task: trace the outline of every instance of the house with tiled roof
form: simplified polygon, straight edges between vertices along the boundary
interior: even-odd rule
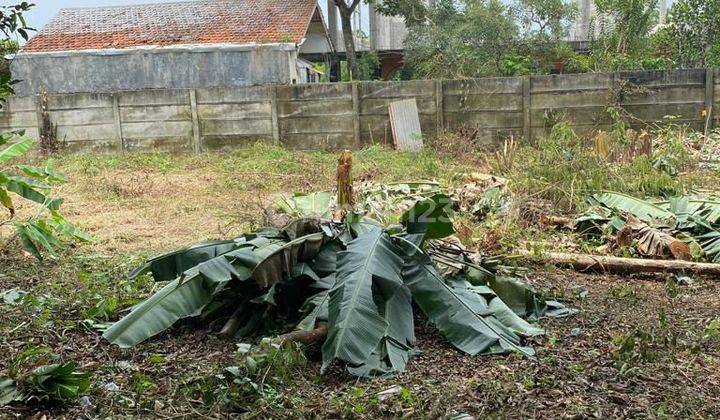
[[[127,90],[301,83],[313,81],[317,78],[311,62],[323,61],[332,48],[317,0],[192,0],[167,3],[104,7],[64,9],[30,40],[13,59],[11,66],[14,77],[23,81],[15,87],[19,95],[37,93],[42,87],[51,93],[100,92]]]

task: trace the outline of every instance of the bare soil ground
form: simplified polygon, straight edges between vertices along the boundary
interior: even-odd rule
[[[90,308],[102,299],[115,298],[122,309],[146,297],[155,286],[147,279],[128,281],[123,275],[149,255],[206,239],[231,236],[263,224],[261,208],[278,192],[329,188],[333,185],[335,155],[327,153],[298,153],[260,146],[231,154],[181,158],[161,155],[66,157],[56,163],[68,180],[58,191],[65,199],[65,215],[96,236],[95,242],[66,250],[58,261],[38,262],[16,254],[0,255],[0,292],[17,287],[32,297],[17,305],[0,304],[0,375],[30,350],[40,350],[77,363],[80,370],[92,373],[93,385],[84,403],[59,410],[19,406],[0,408],[0,419],[44,415],[53,418],[208,418],[249,417],[272,418],[376,417],[448,418],[465,414],[481,418],[579,418],[594,417],[711,418],[720,415],[720,332],[716,321],[720,316],[720,283],[715,279],[694,278],[690,285],[665,276],[599,276],[535,266],[526,277],[549,296],[559,297],[580,311],[570,318],[541,321],[549,333],[535,342],[537,361],[514,356],[470,357],[455,350],[420,316],[416,319],[419,354],[410,360],[407,372],[397,377],[361,381],[338,370],[319,376],[318,349],[308,349],[309,362],[273,388],[273,395],[258,400],[222,399],[228,385],[217,375],[236,362],[235,343],[218,340],[214,334],[221,325],[197,326],[186,323],[132,349],[124,351],[106,344],[96,332],[82,324]],[[454,175],[467,169],[461,160],[439,159],[431,154],[415,156],[372,148],[356,153],[355,173],[381,182],[435,177],[452,183]],[[399,384],[402,390],[382,399],[377,393]]]

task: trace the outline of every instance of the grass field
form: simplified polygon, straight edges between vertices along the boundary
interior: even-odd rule
[[[235,343],[218,340],[214,334],[222,325],[196,326],[186,323],[130,350],[111,347],[83,320],[95,315],[99,306],[114,320],[119,311],[145,298],[156,286],[147,278],[130,281],[124,275],[151,255],[203,240],[230,237],[264,224],[263,209],[277,193],[333,188],[337,155],[324,152],[296,152],[260,145],[230,153],[180,157],[162,154],[65,156],[56,159],[56,169],[68,179],[58,188],[66,217],[94,236],[95,241],[64,250],[57,261],[38,261],[16,253],[0,255],[0,293],[15,287],[27,293],[21,303],[0,303],[0,373],[32,360],[59,359],[76,362],[80,370],[92,373],[92,388],[80,405],[49,409],[49,417],[84,418],[226,418],[241,414],[249,418],[344,417],[392,417],[437,418],[467,414],[480,417],[572,417],[711,417],[720,413],[720,298],[720,282],[698,278],[686,285],[669,276],[594,276],[546,267],[533,267],[526,276],[537,288],[578,308],[580,313],[567,319],[542,321],[549,334],[536,342],[538,361],[513,356],[471,357],[460,354],[419,317],[416,321],[420,354],[410,360],[407,372],[398,377],[362,381],[336,370],[319,376],[318,349],[308,349],[308,362],[295,365],[275,380],[263,399],[236,394],[219,373],[238,362]],[[488,171],[473,157],[428,151],[414,155],[373,147],[354,153],[354,177],[377,182],[430,179],[456,184],[464,171]],[[500,242],[540,234],[534,227],[499,228]],[[0,419],[35,415],[37,408],[17,406],[0,408]],[[464,222],[469,241],[502,223],[496,220],[492,227]],[[395,385],[400,386],[386,398],[376,394]]]

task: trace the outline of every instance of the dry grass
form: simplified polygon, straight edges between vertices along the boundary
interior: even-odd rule
[[[38,263],[29,258],[0,259],[0,291],[15,287],[28,291],[39,303],[0,307],[0,346],[10,357],[0,358],[0,373],[25,349],[43,348],[93,374],[93,387],[89,396],[92,407],[76,406],[45,413],[54,418],[100,417],[226,418],[234,413],[218,399],[223,387],[216,375],[234,362],[234,345],[215,338],[216,327],[181,326],[125,352],[107,344],[96,333],[81,326],[87,310],[104,299],[116,298],[120,309],[129,307],[157,287],[146,279],[128,280],[122,275],[148,255],[203,240],[232,236],[262,223],[262,208],[277,193],[331,188],[334,182],[336,154],[295,152],[259,145],[232,153],[181,157],[159,154],[59,157],[56,169],[68,178],[57,192],[65,199],[64,214],[96,237],[96,241],[65,252],[60,261]],[[716,389],[720,384],[720,334],[707,329],[718,313],[718,283],[697,278],[691,286],[678,286],[669,278],[636,278],[591,276],[545,269],[529,273],[527,278],[552,296],[562,297],[581,311],[576,317],[543,323],[550,332],[536,344],[539,361],[512,357],[469,357],[456,351],[422,320],[418,319],[418,347],[423,353],[410,361],[407,372],[399,377],[359,382],[337,371],[320,377],[318,360],[278,389],[276,400],[234,401],[253,416],[283,418],[312,417],[448,417],[462,413],[496,417],[707,417],[720,412]],[[482,169],[475,158],[469,159],[465,149],[436,153],[408,154],[374,147],[355,152],[355,174],[383,182],[425,178],[456,182],[458,172]],[[457,224],[464,239],[495,251],[535,231],[492,218],[480,225],[464,218]],[[637,330],[650,334],[652,355],[634,360],[633,371],[621,373],[616,366],[620,346],[617,341]],[[33,408],[0,408],[0,418],[32,416]],[[398,383],[406,392],[379,402],[376,393]],[[118,385],[119,393],[107,392],[106,383]],[[157,363],[157,354],[167,362]],[[210,394],[212,403],[202,401]]]

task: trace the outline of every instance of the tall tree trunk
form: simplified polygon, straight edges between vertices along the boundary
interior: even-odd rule
[[[357,58],[353,34],[352,27],[352,14],[355,10],[360,2],[360,0],[352,0],[352,2],[349,6],[344,0],[334,0],[339,10],[342,29],[343,39],[347,59],[348,69],[353,80],[357,79],[358,75]]]

